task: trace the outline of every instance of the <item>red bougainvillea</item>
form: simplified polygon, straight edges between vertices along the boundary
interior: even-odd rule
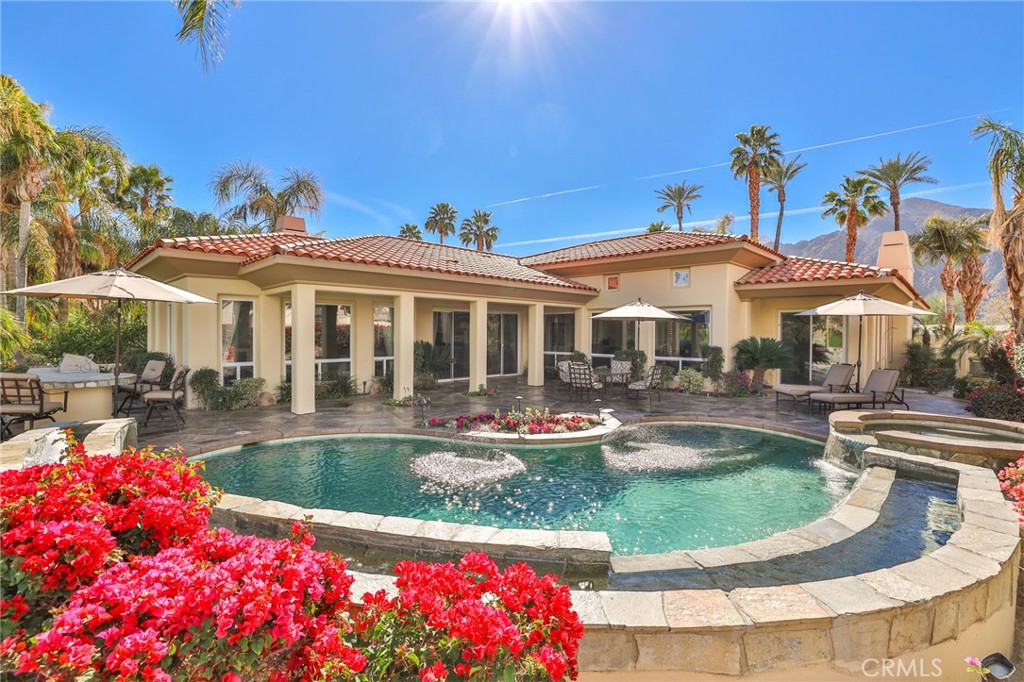
[[[467,554],[457,566],[406,561],[396,564],[398,596],[390,598],[382,591],[364,597],[365,608],[356,621],[356,637],[368,659],[368,670],[391,671],[400,680],[417,673],[421,680],[478,679],[551,679],[576,678],[577,670],[576,654],[583,629],[576,613],[572,609],[569,590],[550,575],[539,577],[526,564],[516,564],[502,572],[485,554]]]
[[[1024,527],[1024,457],[1013,463],[1007,465],[1004,469],[999,472],[1000,486],[1003,491],[1010,499],[1014,501],[1014,505],[1020,517],[1020,523]]]

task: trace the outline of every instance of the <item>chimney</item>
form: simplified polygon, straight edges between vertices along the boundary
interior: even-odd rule
[[[890,231],[882,234],[877,260],[877,267],[896,270],[913,286],[914,272],[914,262],[909,242],[908,232],[904,231]]]
[[[271,232],[300,236],[308,236],[304,219],[300,217],[290,216],[278,216]]]

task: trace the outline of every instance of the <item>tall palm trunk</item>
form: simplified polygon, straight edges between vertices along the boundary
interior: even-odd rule
[[[477,249],[479,252],[483,252],[485,248],[484,239],[483,235],[479,235],[477,238]]]
[[[1018,335],[1024,335],[1024,273],[1024,217],[1019,216],[1008,220],[1004,225],[1001,242],[1010,303],[1010,309],[1013,328]],[[1019,196],[1015,204],[1024,200],[1024,196]]]
[[[857,229],[855,224],[856,218],[856,202],[851,202],[847,210],[846,225],[846,251],[845,256],[847,262],[855,262],[855,253],[857,242]]]
[[[959,282],[959,274],[953,264],[952,259],[946,258],[943,268],[940,275],[940,283],[944,290],[945,294],[945,307],[944,322],[946,329],[952,331],[955,326],[955,291]]]
[[[56,271],[57,279],[64,279],[73,277],[80,274],[77,237],[72,218],[63,211],[55,227],[53,237],[53,246],[56,258]],[[69,305],[67,298],[58,298],[58,318],[62,323],[68,321]]]
[[[978,315],[982,301],[993,285],[984,283],[983,261],[975,249],[962,263],[958,287],[963,301],[965,323],[975,321]]]
[[[683,231],[683,206],[677,206],[676,209],[677,222],[679,231]]]
[[[19,224],[15,276],[15,287],[20,288],[26,286],[27,282],[28,251],[32,202],[27,200],[22,200],[19,209]],[[19,324],[24,325],[26,317],[26,308],[27,302],[25,296],[18,296],[16,300],[16,319]]]
[[[759,242],[759,237],[760,184],[761,182],[760,171],[752,166],[748,172],[748,191],[750,210],[750,239],[754,242]],[[754,158],[750,162],[754,164]]]
[[[778,251],[780,247],[781,237],[781,231],[783,222],[784,210],[784,206],[786,199],[785,190],[780,186],[777,191],[779,206],[779,214],[777,219],[777,223],[774,242],[774,250]]]
[[[894,220],[894,231],[900,231],[900,211],[899,213],[900,200],[899,191],[892,191],[890,194],[890,204],[893,212]]]

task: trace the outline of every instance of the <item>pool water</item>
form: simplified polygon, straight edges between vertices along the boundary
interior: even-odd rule
[[[345,436],[254,445],[206,456],[206,479],[228,491],[313,508],[325,508],[501,527],[596,530],[608,532],[615,554],[624,555],[728,545],[756,539],[809,523],[827,513],[850,489],[858,475],[821,459],[822,444],[763,431],[707,425],[660,424],[621,428],[603,442],[565,447],[519,447],[495,446],[433,438]]]

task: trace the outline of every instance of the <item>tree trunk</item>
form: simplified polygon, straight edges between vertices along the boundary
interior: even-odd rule
[[[485,247],[483,235],[478,235],[477,240],[477,249],[479,252],[483,252]]]
[[[31,220],[32,201],[22,200],[19,207],[18,242],[16,261],[15,285],[18,289],[27,285],[27,257],[29,241],[29,235]],[[26,318],[26,296],[18,296],[16,303],[16,320],[23,326]]]
[[[955,291],[959,283],[959,273],[954,267],[951,259],[947,258],[940,276],[940,283],[944,290],[946,299],[945,304],[946,308],[944,318],[944,323],[948,331],[952,331],[955,326]]]
[[[983,261],[975,249],[962,263],[958,287],[960,291],[964,307],[965,324],[976,320],[983,300],[993,285],[984,283]]]
[[[760,201],[759,197],[760,185],[760,173],[758,169],[752,167],[748,172],[748,191],[750,210],[750,240],[759,244],[759,217]]]
[[[57,279],[67,279],[80,274],[76,234],[72,218],[65,214],[61,215],[52,235],[54,249],[56,260],[56,271]],[[69,304],[67,298],[61,297],[58,300],[58,320],[63,323],[67,321],[69,312]]]
[[[848,208],[846,223],[846,251],[845,256],[847,262],[855,262],[855,253],[857,241],[857,229],[855,225],[856,216],[855,207]]]
[[[766,367],[756,366],[752,372],[751,383],[751,392],[756,395],[760,395],[762,393],[766,371]]]
[[[779,212],[776,229],[774,244],[774,250],[778,251],[780,247],[781,234],[781,230],[783,222],[785,198],[784,191],[780,189],[779,192]]]
[[[899,214],[900,199],[898,191],[890,192],[890,202],[894,218],[894,231],[900,231],[900,212]]]
[[[1019,336],[1024,334],[1024,300],[1022,296],[1024,292],[1024,219],[1018,217],[1007,221],[1003,228],[1001,243],[1010,304],[1010,310],[1013,329]],[[1024,200],[1024,195],[1015,198],[1015,206]]]
[[[678,227],[679,232],[683,230],[682,222],[683,223],[683,206],[678,206],[676,211]]]

